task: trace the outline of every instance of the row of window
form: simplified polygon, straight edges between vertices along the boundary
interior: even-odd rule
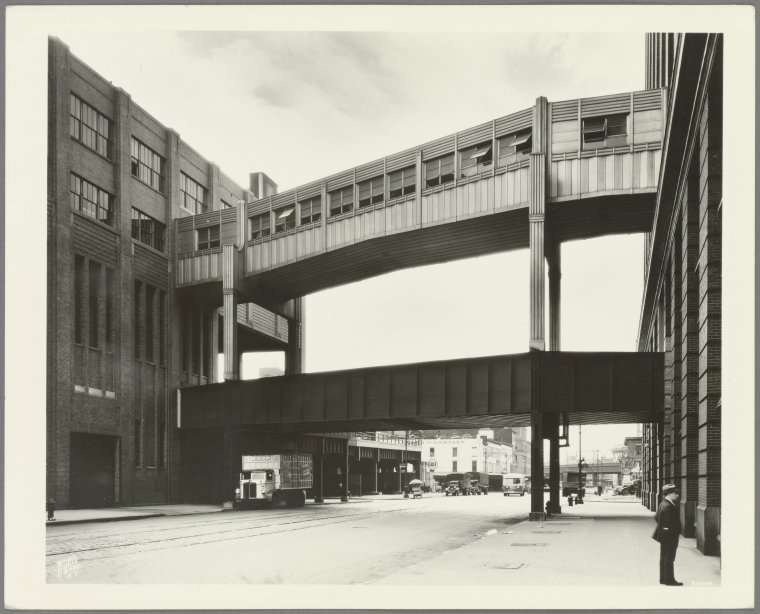
[[[108,193],[97,186],[78,176],[72,173],[70,176],[70,195],[71,205],[73,209],[105,224],[113,225],[113,197]]]
[[[134,280],[133,329],[134,359],[139,360],[144,360],[149,363],[157,363],[162,366],[166,366],[167,342],[167,325],[166,321],[167,307],[166,291],[155,287],[139,280]]]
[[[79,255],[75,255],[74,262],[74,340],[76,344],[112,353],[114,349],[116,309],[116,286],[114,270],[98,262],[86,259]]]
[[[132,208],[131,221],[132,226],[131,231],[132,238],[157,250],[163,252],[165,245],[166,228],[164,224],[135,208]]]
[[[458,461],[454,460],[453,462],[452,460],[452,472],[455,473],[458,471]],[[477,460],[473,460],[471,463],[471,471],[478,471],[477,464]]]
[[[74,94],[70,94],[70,136],[104,157],[110,160],[113,152],[112,121]],[[160,193],[165,191],[166,162],[162,156],[133,136],[130,143],[131,163],[131,175]],[[183,173],[180,173],[181,206],[194,214],[205,212],[207,208],[207,189]],[[227,208],[232,205],[223,202],[223,207]]]

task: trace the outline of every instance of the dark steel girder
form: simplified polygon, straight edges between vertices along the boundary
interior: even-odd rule
[[[619,424],[657,421],[664,412],[664,355],[660,353],[623,353],[532,352],[524,354],[495,356],[276,377],[249,381],[231,382],[180,389],[179,426],[183,429],[230,427],[249,427],[264,431],[303,433],[415,429],[439,429],[530,425],[531,412],[566,414],[569,424]]]

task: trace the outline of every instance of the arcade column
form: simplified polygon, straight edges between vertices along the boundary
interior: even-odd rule
[[[544,520],[545,516],[544,507],[544,496],[543,492],[544,472],[543,467],[544,463],[543,452],[543,414],[539,411],[534,411],[531,415],[531,508],[529,516],[529,520]]]

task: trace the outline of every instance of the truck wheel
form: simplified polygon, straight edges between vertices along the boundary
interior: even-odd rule
[[[305,505],[305,501],[306,499],[304,491],[298,491],[296,499],[296,506],[301,507]]]
[[[272,497],[272,507],[276,508],[280,507],[284,500],[281,494],[282,493],[274,493]]]
[[[523,491],[520,496],[524,496],[525,492]]]

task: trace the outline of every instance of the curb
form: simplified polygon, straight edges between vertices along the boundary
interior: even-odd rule
[[[93,523],[124,521],[167,516],[166,514],[160,513],[153,513],[150,514],[108,517],[68,520],[64,520],[46,521],[46,526],[57,526],[74,524]]]

